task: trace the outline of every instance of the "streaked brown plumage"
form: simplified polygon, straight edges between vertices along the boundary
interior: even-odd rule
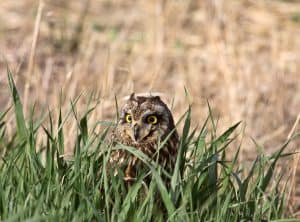
[[[171,113],[166,104],[161,100],[159,96],[138,96],[132,94],[120,111],[120,119],[112,135],[112,140],[119,143],[136,148],[155,161],[158,156],[158,163],[166,170],[171,173],[171,172],[175,165],[179,141],[177,132],[175,128],[174,121]],[[124,174],[125,176],[124,180],[134,180],[139,169],[144,164],[137,157],[124,150],[117,150],[112,153],[110,160],[110,165],[119,166],[123,166],[125,170]],[[167,137],[168,139],[162,148],[158,151],[158,143],[164,141]]]

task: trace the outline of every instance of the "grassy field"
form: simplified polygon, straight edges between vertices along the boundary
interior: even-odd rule
[[[32,117],[26,122],[21,101],[9,70],[8,77],[12,98],[17,130],[12,139],[8,139],[6,133],[6,124],[3,120],[7,112],[0,112],[0,149],[2,153],[2,159],[0,163],[0,221],[144,221],[277,221],[285,217],[287,204],[286,200],[287,180],[283,179],[285,175],[274,170],[279,158],[289,155],[285,151],[289,141],[283,144],[279,150],[270,156],[262,155],[258,156],[249,169],[245,170],[245,165],[237,163],[240,146],[235,147],[234,157],[229,161],[226,157],[227,150],[235,139],[234,132],[238,129],[240,122],[235,124],[220,135],[217,135],[215,120],[210,112],[199,133],[191,128],[191,111],[190,107],[182,117],[183,127],[178,156],[173,174],[169,175],[152,160],[136,149],[118,144],[113,146],[106,140],[110,127],[106,122],[106,128],[99,133],[95,132],[96,125],[105,124],[101,122],[91,123],[89,118],[96,107],[87,107],[87,112],[80,117],[76,110],[76,104],[80,99],[73,101],[67,114],[63,114],[59,108],[59,121],[54,124],[51,111],[46,115],[34,121]],[[113,169],[105,170],[112,149],[124,149],[141,159],[147,167],[145,171],[139,173],[135,182],[129,188],[123,181],[122,168],[117,176],[113,176]],[[77,136],[73,138],[75,146],[72,158],[64,158],[64,123],[69,119],[76,122],[76,127]],[[39,128],[43,131],[45,138],[41,144],[37,142]],[[151,182],[147,185],[143,180],[150,172]],[[166,185],[161,177],[170,179],[170,185]],[[280,220],[280,221],[297,221],[297,219]],[[212,125],[212,130],[208,132],[208,125]],[[49,120],[45,126],[45,118]]]
[[[74,155],[76,147],[81,147],[79,154],[86,161],[95,153],[91,169],[105,163],[103,159],[106,154],[96,155],[101,140],[98,136],[105,132],[108,123],[115,119],[115,97],[119,101],[132,92],[159,92],[171,108],[177,122],[191,105],[190,124],[191,129],[197,128],[194,136],[189,141],[191,150],[200,148],[194,144],[208,116],[207,130],[211,135],[205,141],[208,147],[220,135],[237,122],[242,121],[239,130],[230,135],[237,138],[226,149],[226,160],[236,160],[234,172],[239,172],[238,177],[245,179],[257,155],[263,156],[255,166],[268,167],[274,159],[267,160],[283,146],[299,130],[300,112],[300,2],[291,0],[219,0],[192,1],[164,0],[143,1],[99,0],[66,1],[60,0],[27,0],[17,1],[1,0],[0,5],[0,104],[1,120],[1,145],[2,155],[11,160],[17,158],[25,167],[20,174],[33,177],[28,185],[39,183],[42,203],[51,193],[59,203],[63,194],[50,189],[54,184],[43,184],[47,179],[36,180],[36,176],[49,169],[47,164],[35,156],[34,152],[19,153],[22,147],[27,150],[35,148],[39,155],[45,155],[53,163],[50,174],[55,178],[51,183],[62,182],[61,175],[66,175],[70,187],[76,173]],[[285,195],[285,214],[296,217],[300,215],[300,169],[300,154],[280,158],[276,174],[284,173],[280,190],[288,180],[289,185]],[[232,202],[241,203],[239,185],[232,184],[228,205],[214,212],[208,207],[207,219],[217,215],[240,212],[241,218],[250,212],[265,218],[281,216],[283,211],[268,208],[275,202],[263,195],[257,207],[264,205],[269,210],[259,213],[248,204],[241,211],[241,205]],[[24,117],[27,124],[17,134],[27,132],[26,143],[15,136],[18,126],[15,116],[22,109],[14,110],[6,69],[7,64],[11,69],[23,106]],[[197,216],[204,218],[204,209],[201,202],[191,206],[185,206],[183,190],[179,196],[167,195],[176,209],[173,215],[188,214],[197,208],[203,210]],[[36,196],[29,192],[29,196],[18,196],[11,209],[17,211],[19,203],[33,203],[30,209],[42,212],[37,202],[31,202]],[[90,202],[97,211],[104,208],[90,199],[97,190],[89,187],[90,178],[86,188],[90,192],[86,197],[86,208]],[[69,167],[60,174],[59,166],[54,154],[57,148]],[[286,148],[285,153],[299,152],[300,140],[292,140]],[[143,207],[138,215],[143,215],[145,208],[154,213],[148,206],[154,200],[149,197],[144,204],[133,201],[137,206]],[[102,215],[105,219],[112,218],[118,210],[110,206]],[[215,148],[200,155],[199,160],[210,161],[209,156],[216,153]],[[124,196],[117,197],[111,189],[112,199],[117,200],[119,209],[123,208]],[[95,187],[103,189],[104,177],[95,177]],[[85,114],[92,107],[96,107],[88,115],[88,125],[83,127]],[[223,181],[225,170],[220,166],[218,182]],[[261,195],[255,189],[256,179],[251,180],[253,195]],[[274,177],[269,185],[270,193],[275,192],[272,187],[279,178]],[[260,180],[265,177],[264,173],[255,171],[254,177]],[[84,127],[88,128],[88,135],[79,138]],[[179,131],[183,134],[184,120],[178,124]],[[248,193],[245,202],[251,203],[253,196]],[[11,183],[15,185],[15,172],[10,175]],[[75,191],[71,188],[68,198],[74,198]],[[2,204],[7,205],[8,196],[3,196]],[[94,141],[90,146],[84,145],[88,139]],[[20,194],[25,188],[25,180],[19,190]],[[63,215],[51,207],[55,215]],[[12,211],[3,211],[3,215],[10,215]],[[61,113],[65,120],[59,125]],[[25,212],[19,212],[20,218],[25,216]],[[8,149],[15,150],[10,154],[4,150]],[[2,174],[7,166],[2,164]],[[203,175],[201,184],[207,182]],[[72,212],[72,206],[64,207]],[[128,215],[137,214],[128,210]],[[231,163],[224,162],[230,169]],[[283,197],[279,191],[278,199]],[[208,109],[207,100],[212,109]],[[179,179],[188,181],[188,177]],[[243,173],[238,170],[244,167]],[[31,210],[27,215],[33,215]],[[227,193],[226,187],[222,192]]]

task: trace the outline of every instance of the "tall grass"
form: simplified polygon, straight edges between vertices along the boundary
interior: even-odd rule
[[[285,197],[284,193],[285,185],[281,175],[275,175],[274,169],[279,158],[284,155],[284,151],[289,142],[288,140],[277,152],[270,156],[260,155],[252,164],[251,169],[246,169],[237,161],[239,154],[240,146],[236,147],[236,153],[230,161],[226,157],[226,151],[235,139],[235,132],[241,123],[237,123],[220,135],[216,133],[216,122],[210,113],[201,130],[191,129],[191,108],[187,111],[180,121],[184,122],[179,151],[173,175],[169,175],[154,162],[142,153],[132,148],[120,144],[112,145],[107,140],[110,126],[98,133],[94,130],[99,123],[89,123],[89,116],[95,108],[88,109],[84,115],[79,116],[76,111],[76,100],[71,104],[70,113],[64,114],[59,110],[59,120],[55,124],[50,111],[47,117],[34,121],[34,108],[28,121],[23,116],[22,104],[10,72],[8,70],[8,76],[16,120],[16,134],[10,139],[6,136],[4,119],[7,111],[0,112],[0,147],[2,151],[2,157],[0,165],[0,221],[163,221],[276,221],[284,217]],[[124,149],[141,159],[147,167],[148,172],[141,172],[132,186],[128,187],[122,179],[122,168],[117,176],[113,176],[111,170],[106,170],[110,152],[115,149]],[[68,160],[64,158],[64,124],[72,113],[77,124],[77,137],[73,138],[75,140],[74,155]],[[45,139],[41,144],[37,143],[37,132],[42,128]],[[152,176],[151,184],[145,184],[143,180],[147,173]],[[171,180],[170,186],[164,183],[166,176]],[[210,132],[208,129],[208,124],[214,126]]]

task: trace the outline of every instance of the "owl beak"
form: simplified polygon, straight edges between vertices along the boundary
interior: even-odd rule
[[[138,125],[135,125],[133,129],[134,140],[137,141],[138,141],[140,132],[140,129]]]

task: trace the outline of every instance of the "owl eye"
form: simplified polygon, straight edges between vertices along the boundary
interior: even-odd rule
[[[128,114],[126,114],[125,119],[127,123],[131,123],[132,121],[132,115]]]
[[[157,116],[153,115],[149,116],[147,118],[147,123],[155,125],[153,124],[157,124],[158,120]]]

